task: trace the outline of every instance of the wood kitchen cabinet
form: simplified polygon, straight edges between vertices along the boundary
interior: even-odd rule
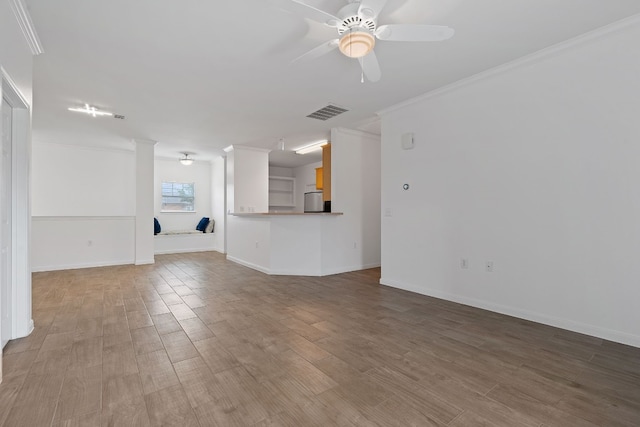
[[[322,147],[322,152],[323,184],[322,188],[323,192],[323,201],[331,201],[331,142]]]
[[[320,167],[315,169],[316,171],[316,189],[319,190],[323,190],[323,167]]]

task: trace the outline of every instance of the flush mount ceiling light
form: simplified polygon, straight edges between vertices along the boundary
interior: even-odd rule
[[[93,106],[88,105],[90,104],[85,104],[85,106],[83,107],[72,107],[68,108],[69,111],[80,112],[88,114],[94,116],[92,117],[103,116],[113,116],[113,114],[109,112],[103,111],[100,110]]]
[[[339,50],[346,56],[352,58],[360,58],[370,53],[375,45],[375,38],[371,33],[365,30],[357,29],[352,29],[342,36],[339,42]]]
[[[324,146],[327,145],[328,141],[327,140],[323,140],[305,146],[295,150],[295,153],[300,155],[307,154],[320,149]]]
[[[194,160],[191,158],[190,158],[188,153],[183,153],[184,155],[184,157],[180,158],[179,161],[182,165],[189,166],[193,164]]]

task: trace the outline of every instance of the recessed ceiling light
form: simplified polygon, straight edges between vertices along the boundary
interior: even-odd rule
[[[72,107],[68,108],[69,111],[80,112],[88,114],[94,116],[92,117],[103,116],[113,116],[113,114],[109,112],[103,111],[100,110],[93,106],[88,105],[90,104],[85,104],[85,106],[83,107]]]

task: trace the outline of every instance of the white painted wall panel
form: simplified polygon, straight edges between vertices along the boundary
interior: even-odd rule
[[[32,217],[32,265],[33,271],[46,271],[79,268],[126,264],[133,264],[135,255],[135,217]]]
[[[51,143],[39,143],[33,144],[32,157],[32,215],[38,216],[135,216],[135,159],[134,152],[107,150]]]
[[[380,266],[380,169],[381,144],[380,137],[362,132],[346,129],[333,129],[331,137],[332,145],[332,212],[343,212],[345,215],[335,218],[335,223],[325,229],[323,233],[323,254],[323,274],[330,274]]]
[[[485,308],[605,338],[640,346],[640,289],[637,285],[640,272],[637,256],[640,251],[640,167],[640,121],[636,120],[640,105],[640,59],[634,46],[640,37],[640,27],[636,25],[502,71],[383,115],[383,209],[392,213],[382,221],[382,283]],[[406,131],[415,133],[415,149],[402,151],[399,138]],[[469,259],[469,269],[460,269],[460,258]],[[485,261],[494,262],[494,272],[485,272]],[[401,188],[406,181],[412,187],[407,192]]]
[[[225,158],[219,157],[212,162],[212,217],[215,219],[214,250],[222,253],[226,253],[226,243],[225,239],[226,233],[226,187],[225,183],[226,173],[226,169]]]
[[[236,217],[228,214],[227,219],[227,230],[228,234],[227,247],[227,258],[231,260],[266,273],[270,272],[270,243],[271,239],[270,228],[270,221],[269,217],[259,218]]]

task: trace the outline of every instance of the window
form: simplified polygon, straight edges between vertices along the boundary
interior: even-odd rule
[[[194,183],[162,182],[162,205],[161,210],[164,212],[195,212],[194,197]]]

